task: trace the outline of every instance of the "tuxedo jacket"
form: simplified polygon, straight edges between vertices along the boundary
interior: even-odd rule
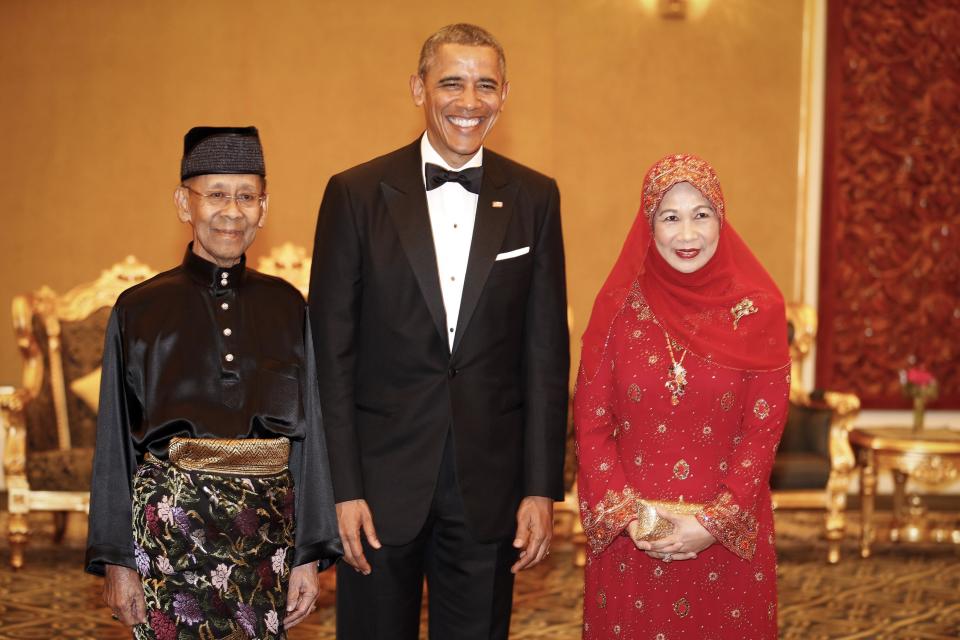
[[[544,496],[561,501],[568,393],[569,347],[559,194],[555,181],[484,148],[482,182],[454,342],[451,350],[426,197],[419,141],[330,178],[318,215],[309,300],[317,357],[319,385],[336,502],[364,498],[370,506],[380,540],[389,545],[411,542],[425,523],[433,497],[444,446],[450,433],[468,528],[479,542],[498,540],[515,534],[517,508],[523,496]],[[498,255],[527,248],[514,257],[497,260]]]

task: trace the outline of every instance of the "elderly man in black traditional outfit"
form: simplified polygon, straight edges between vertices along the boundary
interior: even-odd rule
[[[86,570],[105,576],[104,597],[118,619],[133,628],[136,639],[277,639],[312,610],[317,593],[317,573],[340,555],[308,316],[302,295],[288,283],[246,268],[245,252],[263,225],[267,209],[265,167],[256,128],[196,127],[186,134],[180,184],[174,195],[180,220],[193,226],[193,238],[180,265],[124,292],[116,303],[107,329],[92,488]]]

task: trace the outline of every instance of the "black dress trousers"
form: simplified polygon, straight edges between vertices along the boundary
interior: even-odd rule
[[[366,577],[344,562],[337,564],[337,638],[341,640],[418,640],[424,575],[428,584],[429,636],[432,640],[508,640],[514,575],[509,571],[519,552],[512,547],[513,537],[492,543],[477,543],[467,530],[464,508],[458,485],[451,434],[448,434],[429,515],[422,530],[411,543],[396,546],[384,545],[379,551],[370,547],[362,534],[364,553],[372,569]]]

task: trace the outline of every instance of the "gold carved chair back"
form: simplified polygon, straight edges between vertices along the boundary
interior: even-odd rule
[[[285,279],[298,289],[306,299],[308,292],[312,259],[306,248],[287,242],[275,248],[266,256],[261,257],[256,268],[259,272]]]
[[[103,337],[111,308],[122,291],[153,276],[157,273],[131,256],[103,271],[95,281],[77,286],[61,296],[45,285],[33,294],[15,297],[13,304],[13,323],[18,345],[24,361],[23,388],[26,393],[28,406],[27,414],[28,428],[52,421],[55,426],[55,447],[43,446],[51,443],[39,430],[29,436],[29,443],[41,449],[54,448],[65,451],[77,446],[93,446],[103,341]]]

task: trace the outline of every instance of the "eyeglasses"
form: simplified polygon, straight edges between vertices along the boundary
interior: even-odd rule
[[[222,191],[213,191],[205,193],[199,192],[182,183],[181,186],[198,197],[200,197],[206,206],[213,210],[221,210],[227,207],[231,200],[235,201],[238,208],[245,211],[250,211],[255,209],[264,203],[265,194],[249,193],[239,193],[232,195]]]

